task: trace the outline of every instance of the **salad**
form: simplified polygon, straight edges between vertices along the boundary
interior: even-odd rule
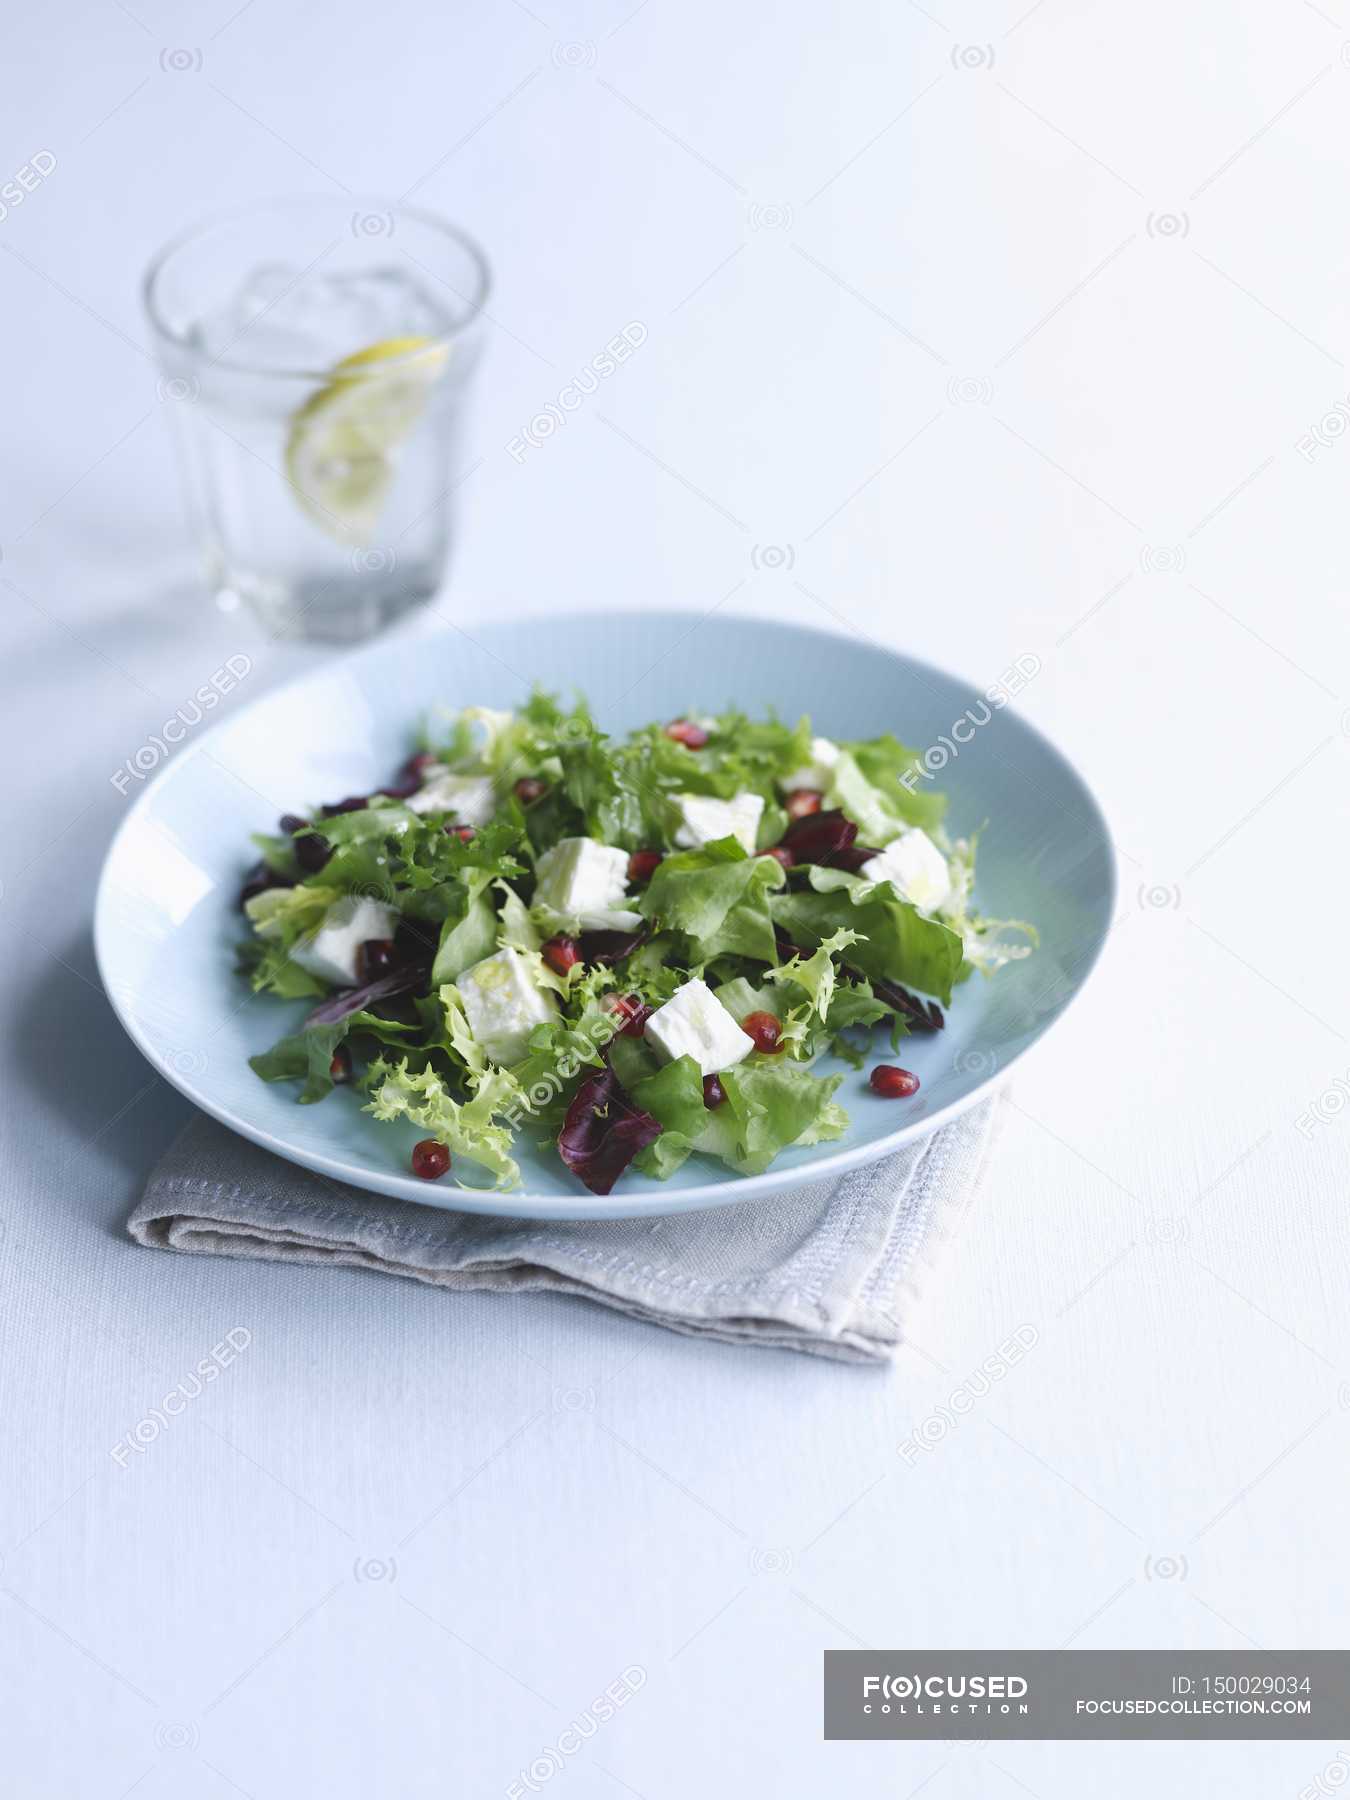
[[[239,965],[254,989],[306,1007],[298,1026],[250,1063],[262,1080],[295,1082],[305,1104],[352,1084],[376,1120],[409,1123],[424,1134],[411,1156],[414,1173],[435,1180],[460,1161],[504,1189],[518,1184],[517,1135],[555,1144],[560,1159],[589,1190],[605,1195],[629,1168],[663,1179],[697,1153],[747,1175],[764,1171],[785,1148],[840,1138],[849,1120],[838,1093],[845,1076],[812,1068],[825,1051],[862,1070],[879,1030],[894,1051],[909,1032],[937,1032],[959,982],[1031,952],[1032,926],[980,917],[971,904],[976,839],[947,837],[943,796],[925,785],[917,755],[890,736],[838,743],[797,725],[730,712],[650,724],[619,740],[603,733],[582,701],[569,708],[538,692],[514,714],[477,706],[429,724],[393,785],[282,819],[277,834],[255,838],[261,856],[239,898],[251,929]],[[881,1063],[857,1093],[904,1100],[920,1085],[906,1069]]]

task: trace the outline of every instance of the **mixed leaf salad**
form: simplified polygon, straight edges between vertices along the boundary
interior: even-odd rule
[[[1032,926],[980,917],[971,904],[976,840],[946,836],[943,796],[926,785],[916,755],[891,736],[835,743],[797,725],[727,713],[651,724],[619,740],[604,734],[583,702],[568,709],[541,692],[514,714],[476,706],[425,726],[419,748],[390,786],[281,820],[244,885],[240,901],[252,930],[239,959],[252,988],[307,1007],[300,1024],[251,1064],[261,1079],[297,1083],[304,1104],[352,1083],[375,1119],[410,1123],[425,1135],[412,1154],[413,1171],[434,1180],[460,1158],[504,1188],[517,1185],[516,1134],[555,1144],[563,1163],[593,1192],[605,1194],[628,1168],[664,1179],[695,1152],[756,1174],[788,1147],[839,1138],[849,1119],[837,1096],[843,1075],[814,1073],[813,1061],[828,1050],[860,1070],[878,1027],[894,1049],[909,1032],[937,1032],[959,982],[1031,952]],[[919,1086],[908,1071],[884,1064],[871,1072],[873,1093],[901,1099]]]

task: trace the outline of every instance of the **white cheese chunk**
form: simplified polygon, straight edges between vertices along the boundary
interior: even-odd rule
[[[884,846],[882,850],[862,865],[860,872],[868,881],[890,880],[901,895],[925,912],[934,912],[940,908],[953,891],[946,858],[922,829],[912,827]]]
[[[721,837],[734,836],[748,852],[753,853],[764,802],[758,794],[742,792],[727,800],[686,792],[675,797],[680,811],[681,823],[675,835],[675,844],[693,849]]]
[[[494,787],[490,777],[458,775],[439,768],[406,803],[411,810],[420,814],[445,811],[453,814],[458,822],[474,827],[481,827],[490,821],[496,809]]]
[[[358,985],[357,953],[361,944],[370,939],[392,939],[400,917],[395,909],[369,898],[350,896],[334,902],[327,910],[317,931],[291,949],[291,959],[308,972],[339,987]]]
[[[717,1073],[740,1063],[754,1048],[753,1041],[701,979],[694,978],[681,987],[671,999],[651,1014],[645,1023],[645,1037],[664,1063],[687,1055],[695,1060],[703,1076]]]
[[[535,904],[570,919],[575,918],[584,930],[637,930],[643,922],[640,915],[624,908],[629,853],[586,837],[563,838],[539,858],[536,868]]]
[[[823,790],[830,785],[833,769],[840,756],[839,747],[832,741],[823,737],[814,737],[811,743],[811,762],[779,779],[779,786],[788,793],[798,789]]]
[[[489,1058],[498,1064],[509,1065],[522,1059],[527,1054],[529,1035],[535,1025],[554,1019],[556,1004],[551,994],[535,985],[529,966],[517,950],[507,947],[473,965],[456,979],[470,1030]]]

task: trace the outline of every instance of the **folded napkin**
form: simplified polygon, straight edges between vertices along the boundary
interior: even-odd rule
[[[127,1225],[139,1243],[186,1252],[369,1268],[460,1291],[536,1291],[580,1296],[672,1330],[725,1342],[791,1349],[853,1362],[884,1363],[893,1356],[916,1300],[920,1280],[979,1184],[998,1102],[987,1100],[922,1141],[872,1165],[768,1199],[653,1219],[546,1221],[459,1213],[383,1198],[321,1177],[277,1158],[203,1115],[197,1115],[159,1163]]]

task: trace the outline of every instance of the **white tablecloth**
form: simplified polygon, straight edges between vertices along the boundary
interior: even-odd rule
[[[8,429],[0,498],[4,779],[1,1130],[3,1697],[7,1786],[28,1800],[529,1793],[562,1768],[570,1796],[878,1792],[984,1797],[1295,1793],[1318,1778],[1335,1746],[827,1745],[820,1740],[821,1649],[851,1646],[1332,1646],[1344,1641],[1347,1330],[1346,593],[1346,31],[1333,6],[788,6],[499,4],[487,9],[81,4],[10,23],[4,171],[55,165],[0,218]],[[135,283],[157,241],[200,212],[283,190],[402,192],[462,219],[492,250],[499,281],[447,617],[574,602],[728,608],[866,631],[991,683],[1020,655],[1043,665],[1017,704],[1079,760],[1114,819],[1124,871],[1121,917],[1090,993],[1026,1068],[990,1183],[912,1345],[889,1377],[686,1342],[566,1301],[448,1296],[361,1275],[154,1256],[123,1239],[120,1220],[185,1108],[140,1062],[101,998],[89,947],[92,882],[125,804],[111,776],[227,654],[254,660],[235,705],[312,660],[209,608],[198,591]],[[602,393],[519,461],[505,448],[607,340],[634,320],[649,337]],[[573,1755],[567,1729],[626,1670],[630,1699]],[[1024,1352],[968,1411],[948,1404],[1009,1341]],[[216,1377],[152,1434],[142,1424],[214,1352]]]

